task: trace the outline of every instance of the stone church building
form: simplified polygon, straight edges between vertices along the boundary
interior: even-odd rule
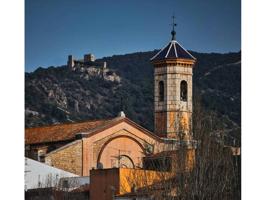
[[[43,127],[32,128],[26,129],[26,136],[25,140],[26,148],[26,156],[37,159],[55,167],[83,176],[88,176],[91,169],[120,167],[131,168],[142,168],[142,159],[145,155],[158,152],[164,143],[163,139],[155,135],[132,121],[123,115],[112,119],[92,121],[68,124],[62,124]]]
[[[196,59],[176,41],[174,27],[173,25],[172,37],[171,41],[154,56],[151,61],[154,66],[154,103],[155,129],[154,133],[142,127],[125,116],[122,110],[118,117],[110,119],[106,119],[74,123],[60,124],[42,127],[28,128],[25,131],[25,156],[78,175],[83,176],[89,176],[92,169],[99,169],[123,167],[126,168],[143,168],[144,164],[144,158],[151,157],[155,158],[163,152],[169,152],[177,148],[181,144],[187,148],[187,159],[192,161],[195,150],[195,141],[193,140],[192,127],[192,72]]]

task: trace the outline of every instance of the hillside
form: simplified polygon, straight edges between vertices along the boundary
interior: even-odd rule
[[[33,72],[25,74],[25,126],[30,127],[65,122],[114,117],[123,108],[127,116],[134,121],[153,131],[153,67],[148,60],[158,51],[155,51],[135,53],[102,58],[97,61],[107,61],[107,67],[117,76],[116,80],[108,80],[101,77],[85,73],[80,71],[74,72],[69,70],[66,66],[43,68],[39,68]],[[217,118],[217,130],[221,129],[227,130],[230,135],[235,138],[240,139],[241,114],[241,52],[224,54],[191,52],[197,59],[197,63],[195,67],[193,79],[194,83],[194,96],[199,98],[206,112],[213,112]]]

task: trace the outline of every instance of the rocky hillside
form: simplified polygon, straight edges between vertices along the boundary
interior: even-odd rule
[[[128,117],[150,130],[153,130],[153,67],[148,60],[158,51],[155,51],[135,53],[102,58],[97,61],[101,62],[106,61],[108,70],[107,75],[103,77],[96,69],[70,71],[66,66],[43,68],[39,68],[33,72],[25,74],[25,125],[28,127],[65,122],[114,117],[122,108]],[[241,112],[241,52],[223,54],[190,52],[196,57],[198,61],[194,71],[194,96],[199,98],[205,110],[214,113],[216,117],[220,119],[216,129],[225,129],[235,138],[240,138]]]

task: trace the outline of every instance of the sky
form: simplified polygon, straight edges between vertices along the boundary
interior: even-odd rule
[[[59,66],[66,64],[68,55],[73,55],[74,58],[82,58],[85,53],[93,53],[97,59],[107,56],[118,55],[129,53],[148,51],[164,47],[171,39],[171,31],[172,15],[175,15],[177,25],[176,30],[176,38],[179,43],[187,49],[199,52],[216,52],[223,53],[241,51],[241,0],[125,0],[25,0],[25,69],[28,73],[39,67]]]

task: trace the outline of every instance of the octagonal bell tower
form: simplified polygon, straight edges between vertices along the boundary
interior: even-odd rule
[[[154,102],[155,134],[161,137],[173,138],[186,141],[192,139],[192,88],[193,80],[192,82],[193,69],[196,59],[176,41],[176,33],[174,28],[176,25],[173,21],[173,29],[171,33],[172,37],[171,41],[154,56],[151,58],[151,62],[154,66]]]

